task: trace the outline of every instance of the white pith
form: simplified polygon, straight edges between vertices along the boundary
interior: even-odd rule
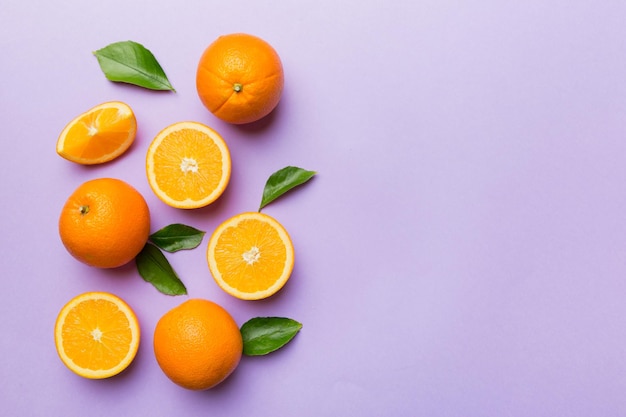
[[[91,335],[95,341],[96,341],[100,342],[103,334],[101,330],[97,327],[91,331]]]
[[[258,247],[256,246],[252,246],[249,250],[243,253],[242,256],[245,262],[249,265],[251,265],[255,263],[259,260],[260,256],[260,251]]]
[[[181,162],[180,167],[181,171],[185,173],[191,172],[193,173],[197,173],[199,168],[198,165],[197,161],[193,158],[184,157]]]

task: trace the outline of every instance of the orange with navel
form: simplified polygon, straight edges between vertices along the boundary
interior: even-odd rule
[[[220,119],[233,124],[242,124],[254,122],[268,115],[279,104],[284,84],[284,75],[282,63],[279,56],[273,47],[263,39],[249,34],[236,33],[221,36],[206,48],[199,61],[196,78],[197,92],[204,106]]]
[[[150,230],[150,213],[145,199],[135,188],[122,180],[111,178],[100,178],[85,182],[76,189],[67,200],[61,212],[59,220],[59,233],[63,244],[71,255],[81,262],[94,267],[107,268],[119,267],[133,260],[147,242]]]

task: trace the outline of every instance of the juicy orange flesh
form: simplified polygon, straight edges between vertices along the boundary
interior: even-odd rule
[[[127,355],[132,342],[132,334],[129,321],[125,314],[113,303],[107,300],[97,299],[99,300],[85,300],[70,311],[65,319],[62,332],[63,342],[63,348],[67,356],[79,367],[92,370],[104,370],[113,368],[119,364]]]
[[[171,132],[160,144],[154,153],[154,171],[158,187],[174,200],[181,201],[189,199],[197,201],[206,197],[217,188],[222,177],[222,154],[220,149],[206,133],[193,129],[183,129]]]
[[[215,252],[215,262],[224,280],[232,287],[240,291],[248,293],[266,290],[278,280],[283,273],[287,255],[285,246],[278,233],[270,224],[254,219],[240,221],[236,226],[225,229],[219,238]]]
[[[118,110],[117,108],[105,108],[87,114],[71,127],[67,133],[64,145],[64,152],[81,158],[90,159],[97,158],[110,153],[118,149],[122,144],[128,140],[129,132],[133,131],[131,119],[128,114]]]

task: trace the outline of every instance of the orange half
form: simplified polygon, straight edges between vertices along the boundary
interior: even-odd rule
[[[91,379],[100,379],[113,376],[121,372],[128,367],[133,360],[137,352],[140,340],[140,332],[137,319],[131,308],[122,300],[113,294],[102,292],[88,292],[75,297],[66,304],[59,313],[55,326],[55,342],[57,351],[61,360],[70,370],[83,377]]]
[[[125,103],[114,101],[101,104],[81,114],[68,123],[61,133],[57,141],[56,151],[62,157],[70,161],[84,165],[99,164],[113,160],[125,152],[135,140],[137,125],[135,116],[131,108]]]
[[[210,239],[207,250],[207,259],[209,268],[216,282],[224,291],[237,298],[248,300],[256,300],[266,298],[272,295],[282,288],[290,277],[294,264],[294,249],[290,238],[284,227],[272,217],[259,212],[250,212],[237,215],[225,221],[215,230]]]
[[[157,135],[149,147],[146,159],[146,169],[149,184],[157,197],[170,206],[178,208],[189,209],[204,207],[213,202],[223,193],[229,182],[231,171],[231,161],[229,149],[221,136],[208,126],[195,122],[178,122],[164,129]]]

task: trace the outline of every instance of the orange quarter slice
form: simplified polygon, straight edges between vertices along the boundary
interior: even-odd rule
[[[223,193],[229,182],[231,171],[231,162],[230,153],[226,143],[219,134],[208,126],[195,122],[178,122],[164,129],[155,137],[148,149],[146,161],[146,169],[149,184],[157,197],[170,206],[178,208],[189,209],[204,207],[213,202]]]
[[[113,376],[125,370],[133,360],[137,352],[140,340],[140,332],[137,319],[131,308],[122,300],[113,294],[102,292],[88,292],[75,297],[64,306],[58,315],[55,327],[55,341],[58,354],[62,361],[70,370],[83,377],[91,379],[100,379]]]
[[[294,248],[288,233],[280,223],[268,215],[258,212],[249,212],[236,215],[219,225],[210,238],[207,250],[207,259],[209,268],[216,282],[224,291],[237,298],[248,300],[256,300],[266,298],[272,295],[282,288],[290,277],[294,264]]]
[[[101,104],[81,114],[68,123],[61,133],[57,141],[56,151],[59,155],[68,160],[79,164],[88,165],[99,164],[113,160],[125,152],[135,140],[137,125],[135,116],[131,108],[125,103],[114,101]]]

